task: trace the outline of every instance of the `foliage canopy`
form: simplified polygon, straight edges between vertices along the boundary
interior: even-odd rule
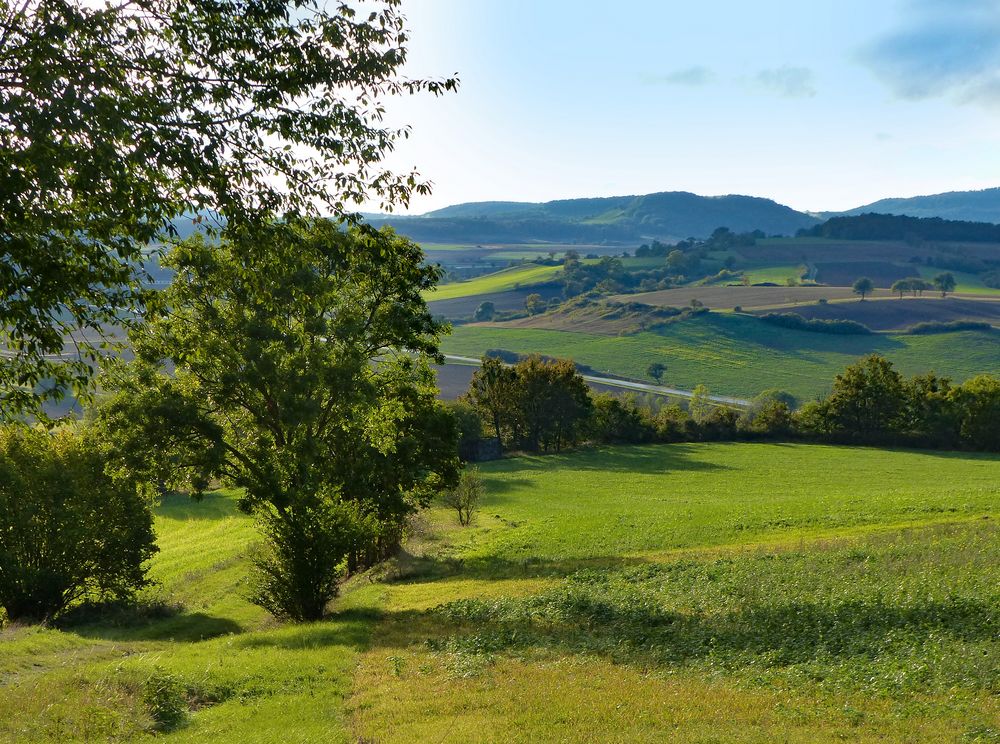
[[[277,216],[310,214],[320,210],[341,218],[364,199],[380,199],[387,208],[427,189],[414,173],[395,175],[379,164],[405,130],[382,123],[385,96],[422,91],[438,94],[456,87],[456,80],[410,80],[400,76],[407,38],[398,0],[375,0],[362,15],[348,2],[329,10],[321,0],[26,0],[0,6],[0,343],[13,353],[0,361],[0,416],[39,411],[44,400],[61,398],[67,387],[84,392],[103,337],[142,307],[143,263],[147,246],[175,230],[176,222],[213,216],[215,225],[262,222]]]

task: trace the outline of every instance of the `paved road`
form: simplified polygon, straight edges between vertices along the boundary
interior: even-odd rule
[[[668,387],[607,377],[588,375],[584,374],[583,377],[586,381],[623,389],[684,397],[689,398],[693,397],[692,391],[684,390]],[[749,400],[734,397],[713,395],[708,395],[709,399],[715,402],[720,403],[745,407],[751,405]],[[457,362],[479,365],[481,360],[469,357],[445,354],[445,359]]]

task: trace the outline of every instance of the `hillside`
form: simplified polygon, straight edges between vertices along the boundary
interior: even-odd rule
[[[487,497],[471,528],[457,528],[453,512],[436,505],[422,516],[399,559],[348,584],[324,623],[278,624],[244,599],[248,549],[255,538],[249,519],[235,509],[235,492],[217,492],[198,502],[170,495],[156,511],[160,551],[152,561],[153,587],[140,611],[86,617],[45,627],[11,626],[0,631],[0,741],[334,742],[743,741],[982,741],[998,715],[996,644],[998,547],[996,485],[1000,460],[995,456],[798,445],[697,443],[597,449],[544,457],[520,457],[483,465]],[[153,715],[176,701],[185,713],[179,726],[157,730]]]
[[[1000,223],[1000,187],[975,191],[960,191],[903,198],[887,198],[840,213],[846,216],[853,216],[871,212],[918,217],[938,217],[949,220]]]
[[[368,216],[369,222],[377,226],[388,224],[413,240],[444,243],[483,242],[527,243],[536,242],[611,242],[628,243],[650,239],[669,240],[708,236],[716,227],[725,226],[737,232],[760,230],[768,234],[789,235],[817,224],[820,220],[767,199],[735,195],[707,197],[685,192],[666,192],[647,195],[559,200],[542,203],[502,202],[485,202],[454,205],[419,216]]]
[[[503,349],[522,354],[539,353],[572,359],[600,373],[644,381],[649,363],[660,361],[668,367],[662,383],[688,391],[703,383],[714,393],[749,398],[771,387],[786,390],[803,401],[828,393],[834,376],[861,357],[875,352],[887,356],[906,376],[933,371],[960,381],[997,368],[1000,357],[1000,331],[968,331],[935,335],[880,334],[843,336],[783,328],[746,315],[712,313],[650,330],[619,336],[611,325],[602,333],[593,323],[587,333],[538,327],[519,328],[503,323],[457,326],[442,344],[446,353],[477,358],[489,349]]]

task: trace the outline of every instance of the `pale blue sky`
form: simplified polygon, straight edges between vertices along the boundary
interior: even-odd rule
[[[802,210],[840,210],[886,197],[1000,186],[1000,0],[874,0],[721,2],[537,0],[403,0],[411,31],[409,74],[413,76],[458,74],[463,82],[457,95],[390,100],[390,121],[411,123],[413,134],[389,161],[398,169],[414,165],[434,183],[434,196],[415,200],[410,211],[420,212],[464,201],[548,199],[685,190],[707,195],[737,193],[768,197]]]

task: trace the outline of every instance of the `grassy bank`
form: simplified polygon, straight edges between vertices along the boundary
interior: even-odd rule
[[[805,400],[828,392],[834,376],[860,357],[877,351],[893,361],[901,372],[910,375],[933,370],[961,381],[981,372],[995,372],[1000,365],[1000,337],[994,332],[964,332],[929,336],[885,335],[844,336],[798,331],[771,325],[752,317],[715,314],[673,324],[657,331],[617,337],[555,330],[506,328],[501,324],[456,327],[442,345],[447,353],[474,357],[490,349],[501,348],[520,353],[536,353],[570,358],[601,372],[643,380],[649,363],[658,361],[667,364],[664,384],[689,389],[704,383],[715,393],[747,397],[769,388],[782,388]]]
[[[994,579],[1000,570],[1000,457],[802,445],[685,444],[595,449],[548,457],[520,457],[482,466],[488,495],[471,528],[458,528],[452,513],[435,506],[421,517],[400,558],[349,585],[327,622],[294,626],[277,623],[240,598],[253,527],[235,511],[233,493],[217,493],[198,503],[172,497],[156,514],[162,551],[152,563],[162,607],[142,617],[121,614],[49,628],[9,627],[0,637],[0,741],[162,740],[242,742],[837,741],[993,741],[1000,732],[1000,592]],[[174,695],[188,711],[176,729],[154,733],[155,718]]]

